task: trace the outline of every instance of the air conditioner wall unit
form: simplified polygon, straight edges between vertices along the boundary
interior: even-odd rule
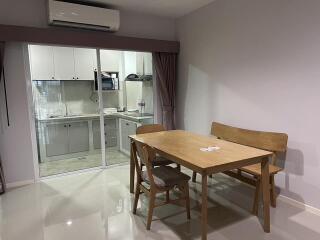
[[[58,25],[74,27],[91,29],[107,31],[111,31],[113,32],[118,30],[120,26],[120,12],[117,10],[103,8],[84,5],[54,0],[48,0],[49,25]]]

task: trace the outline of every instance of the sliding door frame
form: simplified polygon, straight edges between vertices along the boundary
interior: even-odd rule
[[[43,179],[46,179],[73,174],[104,169],[110,166],[111,167],[115,165],[109,165],[107,161],[105,141],[104,106],[102,86],[101,69],[101,63],[100,52],[105,49],[97,48],[93,48],[96,50],[97,64],[98,95],[99,107],[100,130],[101,148],[101,165],[93,168],[75,170],[75,171],[61,173],[49,176],[41,177],[40,174],[40,167],[38,159],[38,151],[35,121],[36,121],[34,113],[33,98],[30,63],[28,45],[33,43],[23,42],[23,53],[25,65],[26,90],[27,94],[29,111],[28,109],[30,123],[31,137],[33,157],[34,177],[34,181],[37,182]],[[154,122],[158,122],[158,100],[156,92],[157,86],[156,74],[153,74],[153,104]],[[122,49],[118,49],[118,51],[126,51]],[[153,66],[153,73],[155,70]]]
[[[101,165],[99,166],[86,169],[81,169],[69,172],[65,172],[43,177],[40,176],[40,166],[38,157],[38,153],[39,149],[37,145],[37,141],[35,121],[36,121],[34,111],[35,111],[33,101],[34,101],[33,96],[31,73],[28,45],[33,43],[23,42],[22,45],[23,51],[24,63],[26,86],[26,91],[28,103],[28,112],[30,124],[31,139],[33,158],[34,178],[34,182],[38,182],[43,179],[49,179],[54,177],[70,175],[71,174],[104,169],[107,167],[106,157],[105,153],[106,153],[105,141],[104,128],[104,121],[102,88],[101,69],[100,48],[94,48],[96,52],[97,60],[98,99],[99,101],[99,110],[101,145]],[[47,45],[45,44],[39,44],[42,45]]]
[[[101,65],[100,50],[102,49],[96,48],[97,66],[97,70],[98,90],[99,108],[100,120],[100,124],[101,144],[101,154],[102,158],[101,159],[102,163],[101,167],[105,169],[107,165],[106,161],[106,157],[105,136],[104,131],[105,133],[104,124],[104,108],[102,90],[102,86],[101,69]]]

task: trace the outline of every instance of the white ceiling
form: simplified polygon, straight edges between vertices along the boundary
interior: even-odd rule
[[[112,7],[120,10],[124,10],[138,12],[160,16],[173,18],[177,18],[189,13],[210,3],[215,0],[85,0],[85,2],[90,2],[101,3],[106,4]]]

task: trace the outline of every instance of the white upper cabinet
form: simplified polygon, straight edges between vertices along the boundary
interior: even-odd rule
[[[54,57],[54,58],[55,80],[75,80],[75,70],[74,61],[75,63],[74,56],[74,49],[69,47],[53,47]]]
[[[119,68],[121,57],[121,53],[120,51],[112,50],[102,50],[100,51],[101,67],[101,71],[114,72],[119,72]]]
[[[31,74],[33,80],[94,80],[94,60],[96,57],[95,49],[65,47],[51,46],[29,45],[29,51],[31,67]]]
[[[147,75],[152,75],[153,73],[153,68],[152,57],[152,53],[143,53],[143,57],[144,69],[144,74]]]
[[[143,64],[144,58],[144,53],[140,52],[137,52],[136,55],[136,73],[139,75],[143,75],[144,73],[144,68]]]
[[[125,51],[124,54],[124,67],[125,77],[126,77],[130,74],[137,74],[137,70],[136,67],[137,61],[136,54],[135,52]]]
[[[153,71],[152,60],[152,55],[151,53],[141,52],[133,52],[128,51],[124,52],[124,60],[125,76],[126,76],[130,74],[147,75],[152,75]]]
[[[75,74],[76,80],[94,80],[94,70],[95,68],[94,63],[94,59],[96,55],[95,53],[95,49],[79,48],[74,48],[74,58]]]
[[[53,48],[51,46],[33,45],[29,45],[31,70],[31,74],[32,80],[54,80],[55,75],[54,71]]]

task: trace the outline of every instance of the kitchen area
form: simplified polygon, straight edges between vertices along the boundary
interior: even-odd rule
[[[136,52],[112,50],[67,47],[63,46],[29,45],[28,47],[32,88],[33,109],[36,132],[39,168],[40,177],[44,177],[93,168],[97,168],[119,164],[125,164],[129,162],[130,144],[128,135],[135,134],[136,128],[143,124],[151,124],[154,120],[154,94],[152,54],[145,52]]]

